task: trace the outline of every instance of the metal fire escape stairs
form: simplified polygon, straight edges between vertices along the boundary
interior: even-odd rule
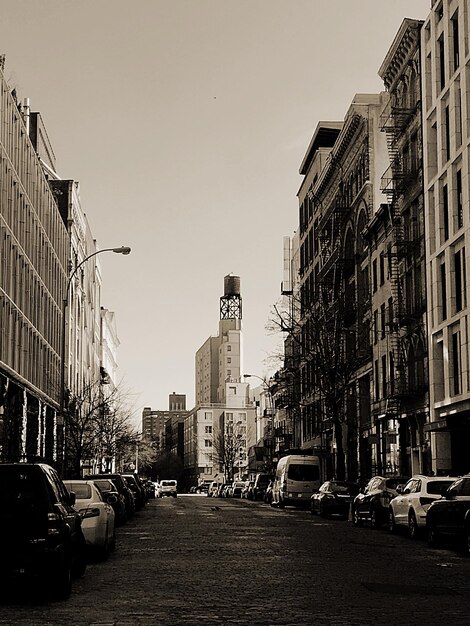
[[[386,132],[387,143],[390,160],[390,166],[382,179],[382,192],[387,196],[391,234],[391,240],[387,251],[389,275],[392,299],[392,309],[389,313],[388,328],[389,347],[393,361],[393,372],[390,372],[389,389],[386,400],[385,415],[390,418],[398,418],[402,410],[402,403],[401,399],[407,388],[407,376],[406,355],[400,331],[404,310],[404,295],[400,267],[400,261],[406,256],[408,249],[408,243],[405,238],[403,218],[398,204],[406,186],[406,173],[403,166],[403,160],[397,145],[397,141],[403,130],[408,118],[407,111],[401,110],[389,104],[382,117],[381,130]]]

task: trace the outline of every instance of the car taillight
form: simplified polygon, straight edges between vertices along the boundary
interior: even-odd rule
[[[86,509],[81,509],[80,508],[79,513],[82,518],[82,519],[96,517],[100,515],[100,510],[97,508],[88,508]]]
[[[50,536],[59,535],[60,533],[60,529],[56,525],[59,520],[60,520],[60,516],[56,513],[48,513],[48,525],[47,534]]]
[[[431,503],[435,501],[435,498],[429,497],[421,497],[420,496],[419,501],[422,506],[431,504]]]

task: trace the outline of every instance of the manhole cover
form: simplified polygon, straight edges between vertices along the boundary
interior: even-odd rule
[[[364,582],[361,584],[369,590],[374,592],[400,595],[404,596],[409,595],[458,595],[458,592],[446,587],[433,587],[418,585],[394,584],[368,582]]]

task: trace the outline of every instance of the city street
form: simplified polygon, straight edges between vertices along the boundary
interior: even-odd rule
[[[111,625],[123,626],[171,624],[205,625],[218,624],[362,625],[367,624],[468,624],[470,611],[470,561],[454,550],[430,550],[423,541],[413,542],[405,536],[367,527],[357,528],[341,519],[323,519],[292,508],[277,510],[259,502],[180,495],[176,498],[154,499],[128,523],[117,530],[117,549],[107,562],[90,564],[83,579],[74,582],[72,596],[65,602],[49,603],[3,600],[0,609],[0,624],[50,625]]]

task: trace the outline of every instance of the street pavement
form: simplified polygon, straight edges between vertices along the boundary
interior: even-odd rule
[[[91,563],[83,579],[75,580],[71,597],[65,602],[46,602],[28,595],[3,599],[0,605],[0,624],[48,625],[127,626],[173,625],[206,626],[217,624],[244,625],[338,626],[389,625],[470,625],[470,561],[456,550],[430,550],[424,542],[366,527],[356,528],[349,522],[339,519],[323,519],[293,508],[278,510],[259,502],[180,495],[176,498],[154,499],[126,525],[117,529],[117,549],[106,562]]]

